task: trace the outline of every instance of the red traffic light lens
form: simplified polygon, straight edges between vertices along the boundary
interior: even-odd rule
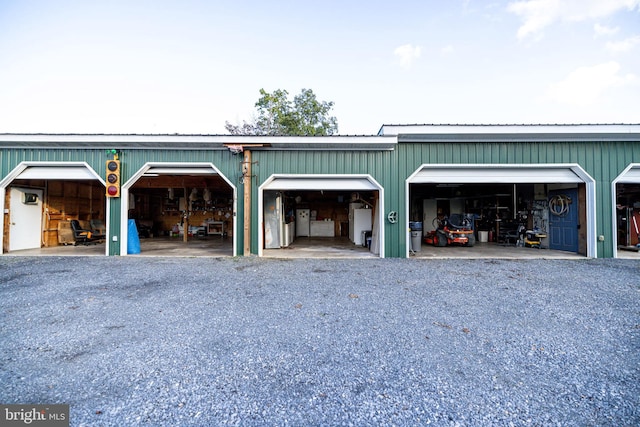
[[[107,192],[110,196],[114,196],[118,194],[118,188],[115,186],[108,186],[107,188]]]

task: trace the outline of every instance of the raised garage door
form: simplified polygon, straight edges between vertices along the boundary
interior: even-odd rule
[[[261,186],[261,190],[277,190],[281,191],[290,190],[338,190],[363,191],[380,190],[379,185],[364,177],[355,178],[343,177],[326,177],[310,178],[306,177],[302,178],[288,177],[275,177]]]
[[[595,181],[577,164],[513,165],[450,165],[427,164],[423,165],[407,179],[406,197],[407,227],[409,220],[408,215],[410,202],[409,197],[409,184],[433,183],[438,184],[466,184],[470,183],[503,184],[513,183],[532,184],[536,183],[541,184],[585,184],[587,196],[587,256],[596,257],[595,206]],[[407,258],[409,251],[407,246]]]
[[[559,168],[553,168],[533,167],[525,165],[514,167],[497,166],[493,167],[485,166],[451,166],[425,165],[409,179],[409,183],[453,183],[457,184],[470,183],[553,183],[581,183],[586,182],[571,169],[567,167]]]
[[[263,215],[263,208],[264,200],[263,195],[264,191],[318,191],[322,190],[327,191],[350,191],[354,192],[363,191],[379,191],[378,203],[380,205],[376,207],[376,218],[373,219],[372,242],[372,251],[377,252],[373,250],[374,246],[379,249],[379,253],[380,257],[384,257],[384,239],[381,215],[384,211],[383,203],[384,199],[383,190],[382,186],[378,183],[370,175],[273,175],[260,186],[259,193],[259,205],[258,209],[259,217],[259,223],[262,224],[264,220]],[[259,255],[262,255],[262,249],[264,245],[264,239],[262,233],[259,233]]]
[[[22,162],[11,171],[0,183],[0,198],[4,200],[4,195],[7,187],[15,180],[27,180],[31,179],[44,180],[95,180],[100,181],[104,186],[104,181],[85,162],[45,162],[36,161],[32,162]],[[33,241],[41,242],[41,226],[38,222],[38,227],[33,229],[29,232],[23,230],[17,231],[12,231],[14,236],[20,233],[21,237],[17,242],[29,238]],[[13,238],[9,243],[10,250],[14,250],[21,247],[19,242],[17,248],[16,246]],[[0,248],[4,247],[4,242],[5,236],[3,232],[0,236]],[[0,218],[0,227],[4,228],[4,216]],[[25,233],[31,233],[31,236],[24,236]]]
[[[618,204],[617,195],[617,184],[623,184],[640,185],[640,164],[634,163],[626,167],[624,171],[613,180],[611,189],[612,195],[612,212],[616,213]],[[616,215],[612,215],[612,223],[613,249],[614,257],[618,258],[618,244],[621,244],[618,240],[618,227]]]
[[[120,230],[128,230],[128,215],[130,199],[130,189],[142,178],[154,178],[160,176],[166,176],[170,177],[181,176],[189,177],[212,176],[219,177],[233,194],[232,219],[232,235],[237,236],[237,224],[235,212],[237,211],[237,188],[213,163],[193,162],[150,162],[145,164],[130,178],[121,186],[121,199]],[[125,255],[128,251],[128,233],[122,233],[120,240],[120,254]],[[233,249],[232,254],[237,254],[237,240],[234,236],[232,240]],[[188,236],[185,232],[184,236]]]
[[[76,165],[72,166],[29,166],[14,179],[34,179],[57,180],[95,180],[99,178],[84,165]]]

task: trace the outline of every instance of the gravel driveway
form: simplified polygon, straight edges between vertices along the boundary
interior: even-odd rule
[[[203,425],[564,425],[640,425],[640,263],[632,260],[427,260],[405,259],[343,260],[285,260],[249,258],[0,257],[0,403],[65,403],[71,406],[71,425],[149,426]]]

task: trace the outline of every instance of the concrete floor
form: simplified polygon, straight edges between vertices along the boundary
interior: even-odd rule
[[[183,242],[182,237],[178,238],[161,237],[140,239],[140,254],[128,256],[159,256],[182,257],[220,257],[233,255],[232,239],[227,238],[223,239],[219,236],[212,236],[208,237],[190,237],[187,243]],[[22,256],[106,256],[106,247],[104,243],[95,244],[75,246],[71,245],[16,251],[11,252],[5,255]]]
[[[362,246],[353,244],[347,237],[297,237],[291,245],[285,248],[277,249],[263,249],[263,257],[272,258],[377,258],[378,256],[371,252],[366,248]]]
[[[582,259],[586,257],[574,253],[543,249],[517,247],[513,245],[506,246],[494,243],[477,243],[473,248],[456,246],[438,247],[422,245],[420,251],[410,254],[410,258],[427,258],[494,259],[540,258],[557,259]],[[212,257],[233,256],[232,240],[229,238],[223,239],[217,236],[203,238],[191,237],[186,244],[179,238],[163,238],[141,239],[141,253],[129,256]],[[346,237],[334,238],[315,238],[299,237],[289,247],[280,249],[264,249],[263,258],[376,258],[377,256],[361,246],[352,244]],[[104,242],[86,246],[61,246],[9,252],[6,256],[106,256]],[[640,252],[619,250],[618,257],[628,259],[640,259]]]

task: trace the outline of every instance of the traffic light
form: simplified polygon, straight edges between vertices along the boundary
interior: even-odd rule
[[[121,171],[120,166],[120,160],[106,160],[106,197],[120,197],[120,175]]]

